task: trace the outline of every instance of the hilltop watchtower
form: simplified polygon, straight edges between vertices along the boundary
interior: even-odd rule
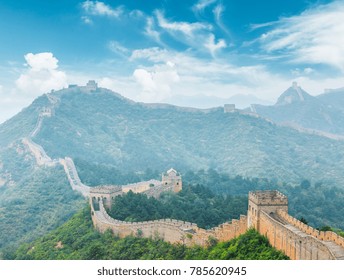
[[[260,215],[262,211],[268,214],[273,216],[278,210],[282,210],[288,213],[288,197],[276,190],[271,191],[269,190],[267,191],[261,191],[249,192],[248,211],[248,228],[253,227],[259,231],[259,223]]]
[[[89,80],[87,83],[85,88],[90,91],[96,91],[98,88],[98,84],[93,80]]]
[[[90,198],[92,202],[96,202],[102,199],[105,206],[106,205],[110,210],[111,208],[112,200],[117,196],[122,194],[122,187],[118,186],[101,186],[97,187],[91,188],[90,193]]]
[[[182,190],[182,180],[181,176],[177,171],[172,168],[167,171],[167,172],[162,174],[162,182],[163,186],[173,186],[173,192],[178,192]]]

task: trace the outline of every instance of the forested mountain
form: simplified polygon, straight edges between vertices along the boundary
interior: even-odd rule
[[[91,185],[110,183],[115,184],[124,184],[152,178],[159,179],[159,174],[173,167],[184,175],[201,170],[213,170],[222,175],[219,185],[223,187],[227,177],[241,176],[243,180],[235,189],[230,185],[222,194],[246,194],[250,190],[263,187],[249,178],[266,178],[274,189],[284,185],[286,190],[294,190],[304,179],[311,179],[314,187],[316,182],[322,205],[317,205],[316,219],[310,219],[318,224],[332,222],[339,227],[338,218],[330,219],[320,216],[328,212],[324,210],[329,203],[325,197],[341,198],[344,182],[344,142],[305,133],[276,125],[264,119],[238,111],[231,113],[224,113],[223,107],[204,110],[178,107],[164,104],[150,104],[136,103],[108,90],[100,88],[91,92],[81,87],[74,87],[44,95],[36,99],[30,106],[8,121],[0,125],[0,249],[9,246],[16,246],[23,241],[29,241],[46,233],[64,222],[78,210],[83,200],[80,195],[72,191],[62,167],[55,161],[55,166],[38,165],[34,156],[23,140],[27,138],[42,146],[48,156],[54,159],[70,157],[74,160],[83,183]],[[211,189],[215,185],[203,182],[190,179],[191,184],[200,183]],[[334,217],[340,214],[336,210]]]
[[[209,240],[210,248],[205,248],[197,246],[189,248],[181,244],[177,245],[173,245],[163,241],[158,238],[154,239],[140,238],[132,236],[121,239],[112,235],[109,231],[104,234],[100,234],[93,227],[90,215],[90,209],[86,208],[79,212],[66,223],[54,231],[35,242],[24,244],[15,252],[5,252],[5,257],[11,259],[61,260],[62,259],[113,259],[124,260],[147,259],[153,260],[160,259],[167,259],[171,260],[182,259],[200,259],[221,260],[236,259],[240,260],[247,259],[259,260],[276,259],[289,259],[282,252],[278,251],[270,245],[266,237],[260,236],[257,231],[252,230],[228,242],[223,242],[217,243],[216,240]]]
[[[297,182],[305,178],[313,178],[318,181],[337,183],[344,183],[344,143],[325,138],[299,132],[292,129],[277,126],[262,119],[239,113],[224,113],[223,108],[216,108],[208,110],[187,109],[168,105],[135,103],[107,90],[103,89],[88,93],[81,92],[76,88],[55,93],[60,100],[53,116],[44,120],[42,127],[34,140],[44,147],[48,155],[55,158],[68,156],[85,160],[95,163],[102,163],[114,166],[118,169],[137,172],[144,171],[147,167],[158,170],[167,170],[172,166],[179,170],[193,169],[193,170],[213,168],[235,176],[275,178],[282,181]]]
[[[334,90],[330,90],[326,93],[316,96],[312,96],[305,91],[295,83],[292,87],[288,88],[278,99],[275,105],[269,106],[257,105],[253,105],[254,110],[260,115],[277,123],[289,125],[289,126],[300,127],[324,132],[334,134],[344,135],[344,89]]]

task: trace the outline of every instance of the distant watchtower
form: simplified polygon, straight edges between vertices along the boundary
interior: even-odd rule
[[[89,80],[87,84],[86,85],[86,89],[90,91],[94,91],[97,90],[98,86],[98,84],[93,80]]]
[[[261,211],[265,212],[269,215],[274,215],[278,210],[282,210],[288,213],[288,197],[276,190],[271,191],[261,191],[249,192],[248,215],[247,214],[248,220],[248,228],[253,227],[259,231],[259,220]]]
[[[167,185],[173,186],[173,192],[178,192],[182,190],[182,180],[181,176],[177,171],[172,168],[171,168],[164,174],[162,174],[162,184],[165,186],[169,186]]]

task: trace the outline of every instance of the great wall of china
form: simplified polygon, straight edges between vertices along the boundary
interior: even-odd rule
[[[34,143],[32,139],[40,130],[45,118],[51,117],[59,101],[57,97],[47,94],[51,106],[43,108],[38,118],[36,126],[29,136],[21,141],[35,158],[37,165],[53,167],[60,163],[64,169],[72,189],[80,193],[90,201],[93,223],[96,229],[102,232],[109,230],[121,237],[132,235],[144,237],[158,237],[168,242],[175,243],[180,243],[190,246],[195,244],[207,247],[209,240],[214,238],[220,241],[227,241],[244,233],[250,228],[255,228],[258,232],[267,237],[271,245],[283,252],[292,259],[297,260],[336,260],[344,260],[344,238],[331,231],[321,232],[303,223],[288,214],[288,200],[286,196],[277,191],[258,191],[249,193],[249,203],[247,216],[242,215],[239,220],[234,219],[209,230],[202,229],[195,224],[183,221],[167,219],[135,223],[122,221],[114,219],[108,215],[106,208],[111,207],[112,200],[118,195],[122,195],[130,190],[137,193],[144,193],[148,195],[158,197],[162,191],[172,191],[177,192],[182,189],[181,177],[175,170],[171,169],[163,176],[162,181],[153,180],[124,186],[101,186],[93,188],[83,184],[80,179],[72,159],[67,157],[63,159],[51,159],[40,145]],[[83,90],[92,91],[96,86],[90,82]]]

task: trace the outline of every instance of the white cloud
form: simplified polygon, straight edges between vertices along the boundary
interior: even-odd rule
[[[215,36],[212,32],[213,26],[207,23],[199,22],[190,23],[186,22],[182,22],[170,21],[166,19],[161,11],[155,11],[158,23],[161,28],[169,33],[174,39],[183,43],[187,45],[197,51],[209,52],[213,57],[217,51],[223,48],[228,47],[224,39],[218,39],[217,42]]]
[[[108,44],[108,48],[113,52],[121,56],[126,57],[130,53],[129,49],[128,49],[118,42],[116,41],[110,41]]]
[[[262,35],[259,40],[264,50],[271,53],[285,53],[289,54],[289,62],[302,63],[323,64],[330,65],[339,69],[344,72],[344,1],[336,1],[329,4],[317,6],[305,11],[299,15],[281,19],[275,23],[274,28],[270,31]]]
[[[133,76],[137,83],[141,86],[142,90],[139,98],[141,101],[152,102],[160,102],[170,97],[173,85],[180,81],[179,75],[175,67],[173,62],[167,62],[169,63],[156,65],[151,69],[147,69],[139,68],[134,71]]]
[[[216,0],[200,0],[195,4],[193,5],[192,10],[197,13],[205,11],[204,10],[204,9],[213,4],[218,1]]]
[[[191,23],[185,22],[175,22],[169,21],[166,19],[161,11],[157,10],[155,13],[159,24],[160,26],[161,27],[169,32],[178,32],[183,34],[189,37],[193,37],[195,32],[205,30],[211,30],[212,26],[209,24],[198,22]]]
[[[225,8],[222,4],[218,4],[213,10],[214,15],[216,24],[220,27],[222,31],[223,31],[229,36],[231,36],[231,34],[229,30],[225,24],[224,24],[222,20],[222,16],[225,10]]]
[[[281,92],[285,90],[291,82],[275,74],[269,72],[265,66],[257,65],[241,67],[229,64],[228,62],[221,60],[199,58],[187,53],[181,53],[159,48],[149,48],[149,49],[134,50],[130,59],[132,61],[138,59],[142,61],[146,60],[155,64],[155,65],[168,64],[174,65],[174,68],[178,70],[179,82],[174,84],[168,96],[173,96],[177,95],[188,96],[204,95],[225,98],[229,97],[235,94],[253,94],[261,98],[266,99],[275,100]],[[149,73],[142,73],[142,79],[147,83],[144,85],[148,88],[152,84]]]
[[[99,1],[86,1],[82,3],[82,7],[85,12],[91,15],[104,16],[114,17],[117,18],[122,15],[123,11],[123,9],[121,6],[116,8],[112,8],[111,6],[107,5],[103,2]]]
[[[44,53],[39,53],[35,54],[29,53],[24,56],[28,67],[20,76],[16,81],[16,85],[18,89],[28,94],[37,96],[38,95],[49,91],[52,89],[59,89],[66,86],[66,74],[62,71],[58,70],[58,60],[49,51]]]
[[[153,27],[155,27],[155,23],[153,17],[147,17],[145,30],[144,34],[151,38],[157,43],[161,45],[163,45],[160,38],[160,33]]]
[[[210,34],[208,40],[205,44],[205,47],[209,50],[213,57],[214,55],[215,57],[216,52],[221,49],[224,48],[228,47],[227,46],[226,42],[222,39],[219,39],[217,43],[215,41],[215,36],[212,34]]]
[[[92,25],[93,23],[93,21],[87,16],[82,16],[81,18],[84,23],[88,25]]]
[[[316,71],[315,69],[308,67],[307,67],[303,69],[297,68],[291,70],[291,74],[295,76],[308,76],[315,73]]]

